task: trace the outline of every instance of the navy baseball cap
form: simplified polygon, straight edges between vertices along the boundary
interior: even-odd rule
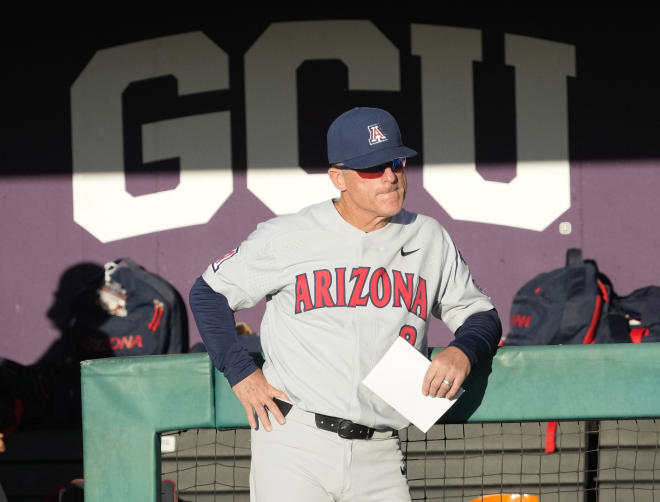
[[[343,163],[345,167],[352,169],[364,169],[388,162],[398,158],[416,156],[417,152],[403,145],[399,128],[397,122],[389,112],[378,108],[356,107],[337,117],[328,129],[327,137],[328,159],[330,164]]]

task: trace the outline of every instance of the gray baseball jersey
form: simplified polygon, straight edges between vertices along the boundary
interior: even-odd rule
[[[403,210],[382,228],[367,234],[344,220],[329,200],[306,208],[295,214],[276,217],[261,224],[240,246],[209,266],[202,277],[215,291],[223,294],[234,311],[250,307],[266,296],[267,304],[261,327],[261,339],[265,358],[264,373],[270,384],[286,392],[297,406],[305,410],[343,418],[368,426],[402,428],[410,422],[360,383],[400,335],[420,350],[426,348],[426,337],[431,313],[442,320],[454,332],[472,314],[494,308],[489,299],[474,285],[469,271],[447,232],[435,219]]]

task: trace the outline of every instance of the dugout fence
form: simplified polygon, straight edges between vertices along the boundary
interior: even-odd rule
[[[660,456],[658,452],[659,423],[654,420],[620,420],[616,421],[563,421],[556,432],[557,451],[549,455],[544,453],[546,424],[542,422],[471,424],[437,424],[425,435],[413,427],[401,432],[402,448],[407,459],[409,483],[413,500],[457,502],[468,501],[485,494],[508,493],[537,495],[545,502],[594,500],[609,501],[645,501],[660,500]],[[181,501],[249,501],[249,431],[245,429],[196,429],[162,433],[169,446],[176,447],[161,456],[162,478],[176,483]]]
[[[491,367],[476,368],[465,383],[466,393],[438,425],[425,435],[411,427],[402,435],[413,499],[467,501],[482,494],[507,492],[540,494],[543,501],[588,500],[660,500],[660,461],[657,418],[660,414],[660,344],[624,345],[523,347],[501,347]],[[243,411],[223,376],[215,371],[205,353],[85,361],[82,366],[85,496],[87,501],[158,501],[161,473],[176,480],[182,500],[247,500],[248,437]],[[545,420],[559,419],[558,454],[543,454]],[[160,458],[160,435],[175,438],[176,449]]]

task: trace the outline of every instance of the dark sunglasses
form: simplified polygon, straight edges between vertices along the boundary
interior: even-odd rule
[[[403,171],[406,162],[406,158],[397,158],[392,161],[368,168],[364,169],[354,170],[360,177],[367,179],[375,179],[379,178],[383,175],[386,168],[391,168],[393,172],[397,174]]]

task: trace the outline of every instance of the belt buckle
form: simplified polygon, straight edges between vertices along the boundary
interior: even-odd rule
[[[350,421],[351,420],[342,419],[338,425],[337,434],[341,437],[345,439],[361,439],[365,434],[360,434],[361,430],[361,426]]]

